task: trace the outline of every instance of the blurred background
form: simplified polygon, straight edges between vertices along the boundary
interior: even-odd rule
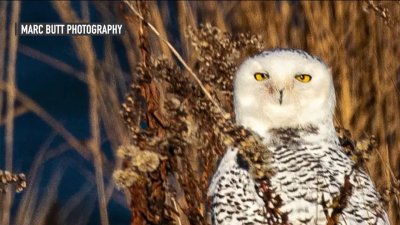
[[[129,143],[129,136],[119,111],[130,84],[135,76],[135,65],[144,58],[140,20],[126,6],[122,1],[13,1],[1,1],[0,9],[0,169],[25,174],[28,186],[22,193],[15,193],[9,185],[7,193],[0,194],[0,225],[111,224],[130,224],[129,202],[122,191],[116,190],[112,177],[113,170],[120,165],[115,150],[121,145]],[[229,33],[250,32],[261,36],[266,49],[277,47],[300,48],[320,57],[332,68],[336,88],[337,104],[336,120],[337,124],[349,129],[355,138],[373,134],[377,139],[380,148],[371,154],[367,166],[379,190],[391,199],[387,203],[392,224],[399,224],[400,128],[400,1],[303,1],[266,1],[148,1],[136,9],[159,31],[161,36],[170,42],[190,65],[194,65],[196,56],[185,35],[188,26],[195,27],[207,23]],[[88,22],[123,23],[126,31],[123,36],[26,37],[13,35],[15,22],[59,23]],[[170,49],[154,33],[148,33],[148,39],[153,57],[164,56],[175,62]],[[139,6],[139,2],[131,1],[132,6]]]

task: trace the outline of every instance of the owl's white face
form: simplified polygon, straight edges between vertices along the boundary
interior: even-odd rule
[[[266,131],[271,128],[304,126],[310,124],[318,125],[320,123],[332,122],[332,117],[335,105],[335,93],[332,79],[330,71],[325,64],[321,62],[316,58],[305,53],[299,50],[275,50],[262,53],[246,60],[240,67],[235,76],[235,88],[234,92],[235,100],[235,110],[237,123],[250,128],[262,135]]]

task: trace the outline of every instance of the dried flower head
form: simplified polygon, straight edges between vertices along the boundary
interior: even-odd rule
[[[21,192],[22,191],[26,188],[27,184],[25,175],[21,173],[19,174],[14,174],[6,170],[0,170],[0,193],[4,192],[6,191],[5,187],[8,185],[15,185],[15,189],[17,193]]]
[[[115,170],[113,174],[113,178],[118,188],[122,188],[131,187],[134,183],[138,181],[140,177],[135,171],[129,170]]]
[[[375,136],[371,136],[357,141],[352,136],[349,130],[342,128],[337,127],[336,129],[339,139],[340,145],[341,143],[342,148],[351,159],[356,163],[356,166],[364,166],[364,165],[368,160],[373,151],[377,149],[377,144]]]

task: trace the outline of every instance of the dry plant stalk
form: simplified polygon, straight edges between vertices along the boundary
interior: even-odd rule
[[[83,64],[85,68],[86,77],[89,91],[89,113],[91,137],[88,143],[88,149],[92,153],[95,170],[97,192],[99,201],[100,220],[102,225],[108,225],[109,221],[107,207],[107,199],[105,191],[104,176],[103,165],[104,165],[102,152],[100,148],[100,137],[99,92],[98,88],[101,86],[98,83],[95,71],[97,57],[94,48],[91,37],[85,36],[83,37],[73,37],[72,39],[76,54]],[[79,18],[71,7],[70,2],[53,2],[54,6],[61,18],[65,22],[86,22]],[[89,15],[84,15],[84,17],[89,17]]]
[[[187,31],[187,35],[198,54],[198,69],[199,79],[210,94],[213,99],[218,99],[225,110],[230,112],[229,117],[224,116],[203,91],[191,78],[181,72],[178,67],[165,59],[154,59],[138,65],[136,79],[123,107],[123,116],[131,132],[132,146],[122,146],[118,151],[124,162],[123,168],[114,173],[114,177],[119,185],[129,189],[132,197],[131,204],[133,212],[132,224],[173,224],[177,210],[169,203],[175,199],[179,199],[181,204],[189,205],[183,211],[190,224],[208,224],[206,194],[209,180],[213,173],[217,158],[223,154],[228,147],[238,147],[246,159],[258,162],[255,167],[251,166],[252,171],[260,180],[268,178],[271,174],[267,161],[269,153],[261,143],[260,138],[241,127],[236,126],[231,119],[233,115],[233,108],[231,103],[233,74],[236,69],[240,55],[244,53],[260,51],[261,46],[259,37],[248,34],[240,34],[233,36],[209,25],[203,25],[199,30],[189,27]],[[192,159],[194,155],[201,159],[201,164]],[[166,198],[172,196],[171,200]]]
[[[5,79],[8,85],[7,89],[6,102],[5,132],[5,169],[11,171],[13,170],[14,136],[14,125],[15,103],[16,95],[15,91],[16,81],[16,60],[17,56],[18,36],[14,35],[13,32],[9,32],[7,41],[8,45],[8,57],[6,79]],[[1,203],[2,208],[0,216],[1,224],[6,225],[10,225],[13,192],[9,191],[5,195],[3,200]],[[19,22],[20,8],[20,2],[13,2],[11,5],[11,10],[10,21],[8,26],[9,28],[13,27],[15,23]]]

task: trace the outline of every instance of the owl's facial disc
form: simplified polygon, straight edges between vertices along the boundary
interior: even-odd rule
[[[281,50],[262,53],[247,60],[241,65],[235,76],[235,88],[234,92],[235,100],[235,110],[237,122],[243,125],[256,130],[263,130],[276,127],[305,125],[311,123],[316,124],[322,121],[332,120],[333,111],[335,102],[334,88],[330,72],[326,65],[319,60],[305,53],[288,50]]]

